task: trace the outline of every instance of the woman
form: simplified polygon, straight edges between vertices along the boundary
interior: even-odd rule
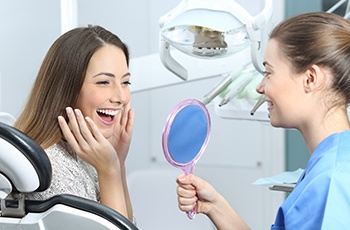
[[[100,202],[116,210],[131,220],[133,216],[126,180],[125,163],[130,144],[133,125],[133,111],[130,107],[130,93],[129,54],[127,46],[114,34],[99,26],[89,26],[74,29],[64,34],[56,40],[49,50],[42,64],[27,102],[22,113],[15,124],[15,127],[27,134],[44,148],[51,162],[53,171],[52,182],[48,190],[43,192],[28,194],[30,199],[45,199],[58,194],[72,194]]]
[[[300,131],[309,149],[311,156],[306,169],[292,192],[278,210],[275,222],[270,229],[347,229],[350,223],[350,126],[347,114],[347,108],[350,98],[350,23],[346,20],[339,16],[322,12],[315,12],[298,15],[283,22],[272,31],[266,50],[264,58],[264,64],[266,71],[263,79],[257,87],[257,92],[265,95],[270,115],[270,122],[274,127],[294,128]],[[182,175],[177,178],[178,188],[177,188],[179,207],[182,211],[189,211],[198,203],[198,212],[206,214],[213,222],[218,229],[249,229],[248,225],[244,222],[227,202],[212,186],[203,180],[193,175],[186,176]]]

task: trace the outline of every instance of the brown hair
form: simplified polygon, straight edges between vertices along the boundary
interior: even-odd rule
[[[331,73],[333,77],[331,87],[335,93],[345,99],[346,105],[350,102],[350,23],[339,15],[323,12],[312,12],[298,15],[288,19],[276,26],[270,35],[270,39],[274,39],[279,43],[282,54],[292,65],[292,70],[296,73],[301,73],[307,70],[311,65],[316,64],[327,68]],[[341,101],[342,105],[345,102]]]
[[[15,123],[15,127],[22,131],[32,138],[45,149],[53,144],[57,143],[62,137],[62,135],[57,120],[58,115],[63,115],[67,120],[65,109],[68,105],[74,108],[83,84],[88,64],[93,54],[100,48],[106,44],[114,45],[119,48],[124,52],[127,63],[129,66],[129,52],[126,44],[121,41],[119,37],[107,30],[99,26],[90,26],[84,27],[76,28],[64,34],[57,39],[50,48],[44,59],[26,104],[23,111]]]

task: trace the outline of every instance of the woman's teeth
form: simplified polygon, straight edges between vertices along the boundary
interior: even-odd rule
[[[96,111],[99,113],[100,113],[111,116],[115,116],[118,112],[120,110],[106,110],[100,109]]]

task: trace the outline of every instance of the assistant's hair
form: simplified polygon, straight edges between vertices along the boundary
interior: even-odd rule
[[[90,26],[76,28],[67,32],[58,38],[49,49],[44,59],[37,76],[27,102],[21,114],[15,123],[15,127],[22,131],[35,140],[40,145],[44,148],[46,148],[58,142],[62,136],[57,120],[58,115],[63,115],[67,120],[65,109],[68,105],[74,108],[83,84],[88,64],[93,54],[100,48],[107,44],[114,45],[119,48],[124,52],[127,63],[129,66],[129,52],[126,44],[122,42],[119,37],[107,30],[99,26]]]
[[[331,89],[344,100],[347,106],[350,100],[350,22],[338,15],[324,12],[313,12],[298,15],[288,19],[275,27],[270,35],[270,39],[275,39],[279,44],[280,49],[282,52],[282,57],[286,58],[292,65],[292,70],[296,73],[301,73],[307,70],[311,65],[316,64],[327,68],[333,76]],[[345,104],[342,100],[340,104]]]

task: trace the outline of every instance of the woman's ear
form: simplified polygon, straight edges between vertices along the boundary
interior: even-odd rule
[[[322,88],[325,82],[326,77],[326,73],[324,69],[319,67],[318,65],[312,65],[306,70],[303,83],[305,92],[308,93],[315,91]]]

